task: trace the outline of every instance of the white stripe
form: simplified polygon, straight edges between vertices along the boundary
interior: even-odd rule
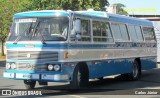
[[[14,78],[14,73],[5,73],[4,71],[3,76],[3,77]]]
[[[39,79],[39,74],[18,74],[17,72],[16,77],[17,78],[30,78],[28,77],[24,77],[24,75],[31,75],[31,78],[29,79]]]
[[[68,80],[68,75],[50,75],[42,74],[42,80]]]
[[[68,95],[70,96],[78,98],[86,98],[81,96],[76,95]]]

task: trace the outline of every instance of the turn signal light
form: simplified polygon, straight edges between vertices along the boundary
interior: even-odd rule
[[[68,58],[68,53],[66,51],[64,54],[64,59]]]

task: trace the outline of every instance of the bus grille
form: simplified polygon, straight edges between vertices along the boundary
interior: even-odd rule
[[[14,60],[34,60],[49,61],[58,61],[58,52],[46,51],[7,51],[7,59]]]

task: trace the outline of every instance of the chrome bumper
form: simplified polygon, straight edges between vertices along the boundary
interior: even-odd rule
[[[51,74],[49,74],[43,73],[45,74],[41,73],[43,74],[31,73],[18,73],[4,72],[3,75],[4,78],[16,79],[27,80],[38,80],[53,81],[68,81],[69,80],[69,76],[65,74],[61,75],[62,74],[53,74],[55,75]]]

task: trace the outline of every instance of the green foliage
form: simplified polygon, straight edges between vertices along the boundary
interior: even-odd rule
[[[24,0],[0,0],[0,5],[1,3],[0,8],[0,40],[3,41],[5,40],[9,31],[10,25],[11,27],[12,18],[15,13],[20,12],[23,7],[23,4],[26,4],[22,1]]]
[[[94,9],[95,10],[105,10],[105,6],[109,5],[108,0],[29,0],[31,4],[27,7],[27,9],[32,10],[52,10],[50,9],[59,10],[74,10],[72,11],[79,10],[86,10],[90,8]]]
[[[18,12],[21,11],[22,7],[23,9],[23,4],[26,4],[22,1],[24,0],[0,0],[0,41],[2,45],[3,46],[4,43],[9,31],[11,24],[13,15]],[[1,52],[2,54],[0,55],[4,55],[3,47],[2,47],[1,48]]]

